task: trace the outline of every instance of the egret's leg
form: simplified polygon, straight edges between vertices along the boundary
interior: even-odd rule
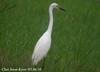
[[[37,68],[36,64],[35,66],[34,64],[34,68]]]
[[[45,66],[45,62],[46,58],[43,59],[42,70],[44,70]]]
[[[38,72],[37,69],[39,67],[36,65],[34,65],[34,69],[35,67],[36,71],[33,72]]]

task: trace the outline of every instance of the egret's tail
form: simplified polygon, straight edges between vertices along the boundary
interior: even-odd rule
[[[37,65],[37,58],[34,56],[32,56],[32,63],[33,65]]]

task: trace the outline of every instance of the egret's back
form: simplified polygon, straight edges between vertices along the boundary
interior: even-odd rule
[[[38,62],[47,55],[49,49],[51,44],[51,35],[47,32],[46,31],[38,41],[34,49],[33,56],[32,54],[32,59],[33,65],[37,65]]]

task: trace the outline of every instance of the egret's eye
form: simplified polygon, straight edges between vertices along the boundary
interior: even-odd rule
[[[56,5],[55,8],[58,9],[58,5]]]

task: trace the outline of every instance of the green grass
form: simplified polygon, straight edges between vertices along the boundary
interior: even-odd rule
[[[60,5],[66,9],[66,12],[56,11],[54,14],[54,24],[52,36],[52,45],[46,60],[44,72],[100,72],[100,1],[98,0],[56,0],[55,2],[59,3]],[[54,0],[53,1],[49,0],[0,0],[0,68],[5,67],[9,68],[10,67],[16,68],[21,67],[21,68],[32,67],[31,62],[31,57],[34,47],[36,43],[39,38],[47,28],[48,24],[48,7]]]

